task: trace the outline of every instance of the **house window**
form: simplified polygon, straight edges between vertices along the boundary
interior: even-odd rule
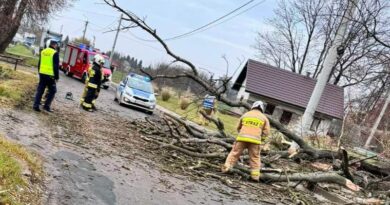
[[[280,119],[280,123],[285,124],[283,125],[288,125],[292,117],[292,113],[287,111],[283,111],[282,115]]]
[[[316,131],[318,128],[321,122],[321,119],[316,117],[315,116],[310,127],[311,132],[312,131]]]
[[[268,103],[265,109],[265,114],[267,114],[272,115],[275,109],[275,105],[269,104]]]

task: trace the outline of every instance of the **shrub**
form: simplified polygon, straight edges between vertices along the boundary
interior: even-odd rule
[[[168,101],[170,99],[171,95],[171,93],[169,89],[165,88],[163,88],[161,92],[162,100],[164,101]]]
[[[190,103],[191,103],[189,98],[187,97],[181,97],[180,100],[179,104],[181,109],[184,110],[185,110],[189,107]]]

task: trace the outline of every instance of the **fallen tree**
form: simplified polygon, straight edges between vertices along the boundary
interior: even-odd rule
[[[218,168],[225,158],[234,141],[234,137],[226,133],[222,122],[219,119],[207,118],[217,126],[218,131],[214,132],[203,130],[180,118],[172,115],[158,122],[154,122],[149,119],[147,124],[143,122],[134,122],[139,132],[143,133],[142,139],[152,143],[156,144],[160,147],[182,153],[188,156],[208,160],[202,164],[207,164],[214,168]],[[230,100],[224,95],[231,80],[231,77],[227,77],[210,81],[200,77],[198,69],[192,62],[176,54],[171,50],[162,37],[160,37],[155,29],[150,27],[146,22],[135,14],[119,6],[115,0],[104,0],[106,4],[123,14],[123,20],[129,24],[124,26],[120,29],[125,29],[137,27],[149,34],[161,45],[169,56],[173,58],[172,64],[177,63],[181,63],[188,66],[189,70],[172,75],[152,75],[144,70],[141,70],[144,74],[149,76],[152,80],[163,78],[167,79],[186,78],[191,79],[200,85],[208,93],[214,96],[221,102],[232,107],[238,107],[250,109],[250,105],[246,102],[235,100]],[[311,160],[325,159],[324,160],[344,159],[344,163],[339,172],[331,172],[333,173],[321,172],[295,173],[289,174],[287,172],[275,174],[271,173],[263,174],[260,178],[265,181],[272,182],[306,181],[316,183],[325,182],[339,184],[356,191],[360,188],[350,180],[339,174],[345,174],[352,178],[348,168],[345,152],[318,149],[310,145],[299,136],[275,120],[269,118],[271,126],[277,130],[290,140],[295,141],[300,147],[300,149],[295,157]],[[234,173],[246,178],[248,175],[248,170],[244,169],[233,169]],[[271,152],[273,156],[288,158],[289,156],[285,150],[280,152]],[[221,83],[214,83],[217,81]]]

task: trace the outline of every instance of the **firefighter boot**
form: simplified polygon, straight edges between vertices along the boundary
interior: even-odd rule
[[[251,179],[254,181],[258,182],[260,178],[260,171],[257,170],[253,171],[252,169],[251,174]]]
[[[222,164],[221,171],[222,173],[226,173],[230,171],[231,167],[231,166],[224,164],[223,166]]]

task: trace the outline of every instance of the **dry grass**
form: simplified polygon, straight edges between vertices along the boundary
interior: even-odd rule
[[[32,74],[21,71],[14,71],[10,68],[6,66],[0,66],[0,107],[23,107],[26,103],[30,101],[35,91],[36,84],[38,79]]]
[[[167,101],[171,98],[172,94],[170,89],[166,88],[163,88],[161,92],[162,99],[163,101]]]
[[[0,135],[0,204],[28,204],[34,201],[34,204],[39,204],[42,192],[40,187],[43,176],[42,165],[41,160],[36,156],[27,151],[26,149],[19,145],[11,142]]]
[[[191,103],[191,99],[187,97],[181,97],[179,103],[181,110],[186,110],[188,108]]]

